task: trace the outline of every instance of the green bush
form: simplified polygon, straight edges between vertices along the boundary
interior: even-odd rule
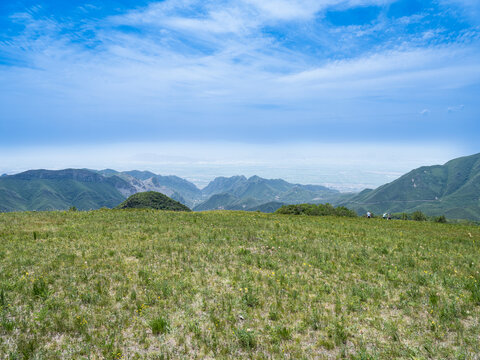
[[[426,221],[427,219],[427,217],[420,211],[415,211],[412,215],[412,219],[415,221]]]
[[[435,217],[434,221],[438,223],[447,223],[447,219],[446,219],[445,215],[440,215],[442,216]]]
[[[357,217],[357,215],[354,211],[342,206],[335,208],[331,204],[328,203],[324,204],[307,204],[285,205],[278,209],[275,213],[282,214],[298,215],[321,216],[332,216],[353,217]]]

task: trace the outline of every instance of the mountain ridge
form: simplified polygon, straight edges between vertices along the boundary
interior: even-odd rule
[[[104,207],[113,207],[121,201],[134,190],[129,183],[118,177],[111,177],[107,178],[90,171],[82,169],[48,170],[42,169],[38,170],[30,170],[22,173],[6,176],[0,178],[0,211],[50,210],[67,209],[74,206],[82,210],[86,210]]]
[[[149,171],[132,170],[123,172],[110,169],[97,170],[87,169],[69,169],[55,170],[37,169],[0,177],[0,211],[53,210],[63,210],[74,206],[82,211],[104,207],[113,207],[135,193],[151,191],[160,192],[187,206],[207,210],[220,208],[240,210],[252,210],[262,208],[272,208],[271,203],[296,203],[308,201],[316,201],[338,195],[338,191],[318,185],[309,185],[291,184],[282,179],[265,179],[255,175],[248,178],[242,175],[227,177],[216,177],[203,190],[187,180],[174,175],[159,175]],[[221,204],[215,198],[209,202],[210,197],[228,192],[231,196]],[[215,206],[208,206],[215,202]]]
[[[248,178],[243,175],[237,175],[230,177],[216,177],[203,190],[187,180],[174,175],[159,175],[149,171],[132,170],[122,172],[111,169],[98,170],[80,169],[47,170],[43,169],[31,170],[12,175],[0,176],[0,211],[51,210],[63,210],[74,206],[81,210],[86,210],[104,207],[113,208],[130,196],[138,192],[154,191],[162,193],[197,211],[221,209],[255,211],[259,209],[273,209],[285,204],[318,203],[330,203],[335,206],[342,205],[352,209],[361,214],[370,211],[376,213],[393,212],[413,212],[419,210],[430,216],[445,215],[449,218],[480,220],[480,153],[451,160],[442,165],[424,166],[414,169],[395,180],[374,189],[366,189],[356,194],[345,194],[320,185],[309,185],[293,184],[281,179],[265,179],[255,175]]]

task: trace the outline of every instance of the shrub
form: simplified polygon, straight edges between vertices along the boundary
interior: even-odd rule
[[[331,204],[328,203],[324,204],[307,204],[285,205],[278,209],[275,213],[282,214],[299,215],[322,216],[333,216],[352,217],[356,217],[357,215],[354,211],[342,206],[335,208]]]
[[[427,219],[427,217],[420,211],[415,211],[412,215],[412,219],[415,221],[426,221]]]
[[[445,215],[440,215],[442,216],[435,217],[434,221],[438,223],[447,223],[447,219],[446,219]]]

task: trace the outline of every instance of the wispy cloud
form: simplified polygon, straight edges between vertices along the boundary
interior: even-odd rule
[[[156,2],[143,9],[132,11],[112,19],[116,22],[134,25],[146,25],[160,27],[168,26],[189,31],[194,31],[220,33],[243,33],[248,30],[254,29],[266,24],[271,24],[275,22],[301,21],[311,20],[321,11],[330,8],[338,7],[345,9],[358,6],[383,5],[393,2],[395,0],[325,0],[321,1],[309,0],[270,0],[208,1],[183,0],[179,1],[173,0],[168,0],[161,2]]]
[[[476,0],[440,0],[440,3],[447,8],[453,5],[457,7],[468,19],[477,24],[480,24],[480,17],[479,19],[480,12],[480,2]]]
[[[451,106],[447,108],[447,112],[450,113],[459,112],[464,110],[465,106],[462,104],[463,105]]]
[[[4,133],[30,128],[46,128],[51,135],[60,129],[76,129],[63,135],[71,140],[78,134],[85,141],[81,127],[96,127],[99,133],[114,133],[116,138],[165,136],[178,138],[199,136],[210,139],[223,138],[250,141],[283,141],[315,137],[354,138],[366,120],[380,125],[379,129],[390,129],[383,136],[408,138],[411,134],[392,131],[397,121],[414,122],[421,108],[432,109],[432,114],[443,113],[453,93],[464,96],[466,105],[478,111],[468,93],[468,88],[480,83],[480,51],[477,27],[467,26],[447,12],[431,14],[425,11],[404,16],[388,15],[394,0],[249,0],[229,1],[168,0],[99,17],[64,17],[46,13],[39,7],[12,14],[10,20],[24,29],[0,42],[0,53],[13,61],[0,66],[0,105],[12,123],[1,125]],[[362,25],[333,26],[325,18],[327,11],[341,12],[367,6],[378,6],[381,10],[377,18]],[[95,10],[83,6],[82,15]],[[435,23],[429,17],[436,16]]]

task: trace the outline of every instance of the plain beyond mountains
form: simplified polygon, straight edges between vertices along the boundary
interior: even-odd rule
[[[281,179],[265,179],[258,176],[247,177],[243,176],[217,177],[202,189],[184,179],[174,175],[164,176],[147,171],[134,170],[121,172],[110,169],[100,170],[76,169],[54,170],[31,170],[13,175],[0,176],[0,212],[20,211],[65,210],[73,206],[80,210],[89,210],[103,207],[114,208],[133,194],[151,191],[159,192],[196,211],[217,210],[236,210],[273,212],[283,205],[305,203],[342,205],[354,210],[359,214],[363,214],[367,211],[378,213],[389,212],[393,213],[421,211],[430,216],[444,215],[452,219],[480,220],[480,153],[473,155],[454,159],[443,165],[426,166],[415,169],[397,179],[376,189],[367,189],[359,193],[344,193],[319,185],[292,184]]]

